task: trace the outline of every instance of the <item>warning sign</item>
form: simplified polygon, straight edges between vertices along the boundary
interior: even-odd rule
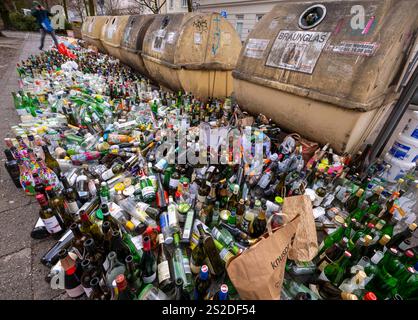
[[[267,66],[291,70],[312,74],[313,70],[326,43],[330,36],[330,32],[293,31],[286,30],[282,30],[278,35],[272,47],[266,63]]]
[[[363,42],[350,42],[344,41],[339,44],[328,45],[325,50],[335,53],[351,55],[366,56],[373,56],[376,52],[379,46],[379,43]]]

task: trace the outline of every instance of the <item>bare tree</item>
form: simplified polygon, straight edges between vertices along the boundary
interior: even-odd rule
[[[87,16],[87,10],[85,6],[83,5],[85,4],[84,0],[70,0],[69,4],[69,8],[75,12],[80,16],[82,22],[83,20],[84,22],[84,17]]]
[[[149,9],[152,13],[157,14],[159,14],[161,9],[166,3],[168,1],[164,0],[134,0],[135,3],[140,6],[140,7]]]
[[[105,2],[104,7],[107,15],[112,15],[110,16],[117,15],[118,15],[121,8],[121,0],[105,0]]]

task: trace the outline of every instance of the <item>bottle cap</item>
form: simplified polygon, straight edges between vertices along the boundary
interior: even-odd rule
[[[349,251],[345,251],[344,254],[346,257],[351,258],[351,253]]]
[[[364,295],[363,300],[378,300],[376,296],[373,292],[368,292]]]
[[[205,280],[207,280],[209,276],[208,267],[207,265],[202,265],[201,268],[199,276],[200,276],[200,279]]]
[[[336,222],[341,225],[344,224],[345,221],[343,217],[339,215],[336,215],[334,218],[335,222]]]
[[[367,226],[369,229],[373,229],[375,227],[373,223],[368,223]]]
[[[405,252],[405,256],[407,256],[409,258],[413,258],[415,255],[413,251],[412,250],[408,250]]]
[[[133,231],[135,230],[135,226],[131,221],[127,221],[125,225],[128,230]]]
[[[122,183],[117,183],[114,187],[115,191],[123,191],[125,189],[125,185]]]
[[[353,294],[346,292],[342,292],[341,294],[341,298],[344,300],[358,300],[357,296]]]
[[[416,227],[417,229],[417,224],[415,223],[413,223],[408,226],[408,227],[410,231],[415,231]]]
[[[385,234],[385,236],[384,234],[380,240],[379,241],[379,245],[380,243],[383,247],[384,246],[389,242],[391,238],[390,236]]]
[[[282,197],[278,196],[275,197],[275,202],[279,204],[283,204],[284,200]]]
[[[116,278],[117,289],[118,288],[120,290],[124,290],[127,286],[127,282],[124,275],[123,274],[119,274]]]

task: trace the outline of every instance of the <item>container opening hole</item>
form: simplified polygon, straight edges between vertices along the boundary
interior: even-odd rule
[[[313,5],[305,10],[301,15],[299,19],[299,27],[303,29],[310,29],[315,27],[321,23],[325,17],[326,15],[326,10],[325,6],[321,5]]]

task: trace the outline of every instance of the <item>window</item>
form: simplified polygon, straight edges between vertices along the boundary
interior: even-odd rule
[[[182,0],[182,6],[183,8],[187,8],[188,7],[187,0]]]
[[[169,5],[170,9],[173,9],[174,7],[174,0],[170,0]]]
[[[241,36],[240,37],[242,36],[243,26],[243,22],[237,22],[236,25],[236,29],[237,33]]]
[[[264,14],[257,14],[256,17],[256,21],[259,21],[263,18]]]
[[[242,14],[238,14],[240,15],[236,15],[236,19],[239,20],[244,20],[244,15]]]

